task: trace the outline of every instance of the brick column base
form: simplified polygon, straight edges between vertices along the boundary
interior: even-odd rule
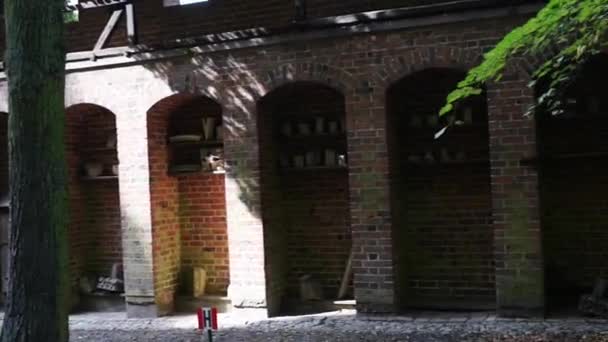
[[[151,296],[141,297],[135,297],[129,296],[125,298],[126,302],[126,309],[128,318],[155,318],[160,316],[158,309],[155,303],[155,298]]]

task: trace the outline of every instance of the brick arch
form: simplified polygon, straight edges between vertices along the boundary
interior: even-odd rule
[[[310,82],[319,83],[332,88],[340,92],[346,97],[354,93],[355,83],[355,78],[351,75],[343,70],[326,64],[314,63],[292,63],[282,65],[278,67],[265,70],[259,74],[264,75],[261,79],[262,89],[258,89],[252,93],[256,101],[271,93],[275,90],[287,84],[298,82]]]
[[[88,106],[91,108],[95,108],[106,111],[113,114],[116,118],[118,112],[119,114],[121,110],[120,103],[115,100],[117,99],[109,98],[101,98],[103,97],[95,98],[76,98],[72,98],[66,99],[65,103],[66,113],[79,108],[85,108],[82,106]]]
[[[223,189],[223,182],[218,176],[212,180],[202,173],[183,175],[170,174],[170,165],[171,151],[166,137],[171,134],[175,123],[171,123],[173,118],[180,118],[179,122],[188,122],[180,127],[192,128],[192,132],[184,132],[180,134],[198,134],[202,129],[202,122],[198,121],[198,128],[190,125],[199,118],[194,114],[207,111],[222,115],[223,107],[218,101],[201,91],[181,92],[165,97],[151,106],[147,112],[147,135],[150,199],[152,222],[153,272],[156,304],[161,312],[173,311],[175,295],[178,289],[180,273],[184,265],[182,261],[192,248],[184,250],[183,239],[193,239],[184,233],[182,225],[185,215],[193,215],[190,210],[197,210],[196,215],[202,212],[200,208],[191,209],[209,199],[203,194],[212,191],[198,190],[202,187],[213,185]],[[217,286],[218,272],[207,270],[215,280],[208,283],[208,288],[222,286],[222,281]],[[189,184],[196,185],[186,191]],[[216,191],[207,196],[217,195]]]
[[[390,86],[408,76],[427,69],[438,68],[463,70],[465,71],[480,62],[484,52],[480,49],[465,49],[458,47],[426,47],[424,48],[417,48],[409,50],[403,54],[395,56],[390,60],[371,73],[371,79],[377,87],[383,90],[381,93],[385,92]]]

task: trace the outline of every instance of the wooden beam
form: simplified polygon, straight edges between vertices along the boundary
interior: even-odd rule
[[[96,8],[106,7],[119,5],[129,3],[132,1],[130,0],[84,0],[79,3],[75,5],[66,6],[64,10],[67,12],[84,10]]]
[[[127,4],[125,7],[126,12],[127,30],[127,34],[129,45],[130,46],[137,44],[137,35],[135,22],[134,9],[133,4]]]
[[[102,49],[105,45],[109,37],[113,31],[124,10],[120,8],[119,10],[115,10],[112,14],[93,49],[93,53],[97,52]]]

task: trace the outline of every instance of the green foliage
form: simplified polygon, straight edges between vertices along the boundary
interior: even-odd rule
[[[75,10],[71,11],[67,9],[64,13],[64,22],[67,23],[78,22],[79,20],[79,11]],[[65,0],[66,7],[71,6],[78,4],[78,0]]]
[[[65,12],[64,15],[64,21],[67,23],[78,22],[79,20],[79,15],[78,11],[72,11],[70,12]]]
[[[539,98],[537,104],[555,115],[561,113],[562,104],[561,99],[566,89],[582,65],[590,58],[608,47],[608,0],[552,0],[531,20],[507,34],[494,48],[484,55],[484,62],[469,71],[467,77],[458,84],[457,88],[449,94],[445,105],[440,111],[441,116],[452,111],[456,103],[470,96],[480,94],[485,83],[500,80],[510,58],[520,56],[529,56],[547,59],[532,74],[533,81],[528,85],[533,88],[540,79],[547,82],[546,90]]]

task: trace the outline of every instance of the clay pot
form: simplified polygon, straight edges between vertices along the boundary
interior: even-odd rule
[[[89,162],[84,165],[85,170],[88,177],[96,177],[100,176],[103,172],[103,164],[96,162]]]

